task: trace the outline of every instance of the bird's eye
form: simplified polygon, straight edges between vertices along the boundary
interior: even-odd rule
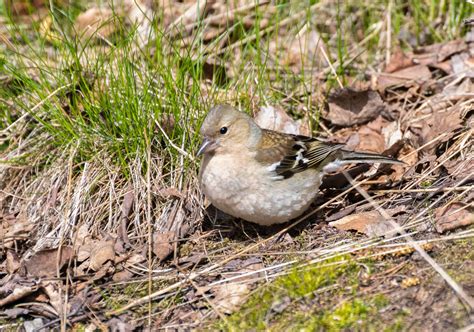
[[[228,128],[227,127],[223,127],[221,128],[220,129],[220,134],[226,134],[228,130]]]

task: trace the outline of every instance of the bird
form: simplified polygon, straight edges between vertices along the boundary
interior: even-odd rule
[[[202,143],[196,154],[198,156],[203,156],[199,172],[199,181],[202,192],[215,207],[231,216],[264,226],[284,223],[300,216],[308,209],[317,196],[324,175],[340,170],[343,165],[355,163],[374,163],[405,164],[397,159],[374,153],[349,151],[345,149],[343,144],[325,142],[315,138],[284,133],[262,128],[247,114],[228,105],[217,105],[210,109],[200,128]]]

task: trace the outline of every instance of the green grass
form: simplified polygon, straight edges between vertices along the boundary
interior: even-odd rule
[[[75,162],[80,163],[91,159],[103,151],[127,173],[127,165],[138,156],[144,159],[148,149],[165,152],[171,161],[179,157],[177,151],[171,148],[156,124],[171,116],[176,120],[169,132],[170,140],[193,154],[199,141],[197,130],[208,107],[218,101],[233,103],[247,110],[254,102],[276,104],[301,86],[305,92],[298,99],[289,101],[287,106],[292,113],[300,103],[307,107],[316,127],[321,106],[313,97],[321,87],[314,86],[310,71],[296,74],[288,67],[272,76],[268,52],[270,40],[285,42],[281,30],[295,33],[304,26],[317,27],[338,62],[337,73],[343,80],[357,70],[340,65],[348,58],[357,40],[379,22],[386,9],[386,2],[381,1],[360,6],[360,2],[345,2],[331,9],[336,15],[334,26],[323,26],[309,12],[310,4],[303,2],[281,2],[269,25],[278,25],[284,19],[302,11],[308,13],[293,23],[262,36],[258,23],[251,29],[244,29],[241,17],[235,22],[233,32],[226,37],[230,43],[252,36],[254,40],[241,46],[241,61],[234,70],[239,74],[223,85],[209,84],[209,93],[203,93],[204,64],[207,55],[199,50],[208,50],[199,38],[195,38],[193,50],[179,50],[175,43],[169,41],[159,18],[151,23],[156,36],[149,46],[138,52],[134,47],[136,30],[122,26],[112,39],[114,47],[103,46],[98,40],[81,41],[73,35],[73,20],[86,6],[78,1],[70,8],[56,7],[51,16],[53,21],[52,32],[61,37],[61,41],[51,42],[37,23],[31,26],[9,23],[8,28],[16,49],[5,51],[0,60],[0,71],[6,78],[2,83],[1,98],[8,100],[15,99],[15,109],[3,105],[0,110],[0,127],[5,128],[26,111],[36,119],[29,123],[30,128],[47,132],[49,138],[37,152],[42,153],[56,149],[76,150]],[[424,28],[434,42],[458,37],[464,30],[461,21],[472,14],[472,7],[464,1],[443,2],[419,1],[394,2],[392,8],[394,38],[404,27],[418,36]],[[376,34],[367,46],[367,54],[375,54],[380,34]],[[29,163],[34,156],[28,153],[16,160]],[[441,28],[434,27],[429,21],[435,18],[442,19]],[[233,65],[233,55],[228,51],[222,58]],[[329,72],[327,89],[337,86]],[[262,19],[261,8],[255,11],[256,23]],[[35,161],[43,164],[47,159],[41,158]],[[15,143],[11,142],[10,150],[15,148]],[[295,116],[304,115],[299,110]],[[356,14],[346,15],[355,10]]]

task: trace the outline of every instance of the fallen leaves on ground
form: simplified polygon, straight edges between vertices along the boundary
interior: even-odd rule
[[[427,65],[415,65],[413,66],[389,73],[381,73],[377,75],[376,82],[376,86],[379,91],[383,91],[388,88],[394,86],[400,86],[421,85],[432,78],[432,74]]]
[[[115,257],[115,240],[102,240],[104,241],[99,241],[93,244],[90,253],[90,257],[89,268],[94,271],[98,271],[105,263],[109,261],[113,261]]]
[[[368,90],[356,90],[349,88],[345,88],[337,91],[329,96],[328,102],[329,110],[323,113],[323,116],[333,124],[339,126],[346,127],[366,123],[376,118],[386,107],[380,96],[376,91]]]
[[[254,121],[261,127],[267,129],[284,132],[290,134],[300,135],[311,136],[308,125],[307,127],[303,120],[295,120],[286,113],[281,107],[271,106],[262,106],[259,112],[255,116]]]
[[[440,233],[444,233],[448,231],[453,230],[457,228],[466,226],[474,224],[474,215],[472,207],[460,202],[456,202],[440,208],[436,209],[435,214],[435,226],[436,230]]]
[[[25,261],[24,265],[26,269],[27,274],[31,277],[52,277],[57,275],[59,270],[66,264],[72,260],[74,256],[74,251],[72,247],[68,246],[64,246],[58,249],[48,249],[40,251],[33,255],[29,260]]]
[[[382,236],[393,235],[395,231],[392,223],[383,216],[376,210],[369,211],[352,214],[335,221],[329,223],[329,225],[340,230],[354,230],[371,237],[374,236]],[[385,212],[390,216],[402,213],[406,210],[406,206],[400,206],[392,209],[385,209]]]
[[[155,255],[161,261],[168,257],[174,250],[174,242],[176,237],[174,232],[157,232],[153,234],[153,245],[152,250]]]
[[[128,26],[132,26],[137,23],[138,29],[138,37],[143,39],[140,44],[144,44],[149,38],[149,30],[151,13],[151,9],[145,1],[137,0],[124,0],[115,2],[114,7],[104,6],[97,6],[89,8],[84,12],[78,15],[75,22],[75,30],[79,36],[85,40],[89,39],[93,37],[101,39],[107,39],[120,30],[122,20]]]
[[[470,57],[468,52],[468,46],[463,38],[447,42],[435,44],[419,48],[414,52],[406,53],[399,49],[393,55],[390,62],[386,67],[384,72],[375,75],[373,84],[375,88],[381,91],[393,86],[405,86],[422,85],[433,77],[429,67],[438,68],[449,74],[458,73],[470,67]]]
[[[250,287],[244,283],[241,284],[237,283],[224,283],[213,288],[212,292],[214,295],[214,302],[218,309],[222,311],[227,314],[229,314],[233,312],[240,307],[240,306],[246,299],[250,291]]]

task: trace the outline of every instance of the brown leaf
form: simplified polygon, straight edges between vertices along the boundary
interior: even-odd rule
[[[306,132],[308,129],[304,127],[303,123],[293,120],[283,109],[279,107],[269,106],[262,106],[260,111],[256,115],[254,119],[257,124],[261,127],[267,129],[279,131],[291,134],[302,135],[308,136],[311,134]]]
[[[6,305],[17,301],[37,291],[38,289],[38,284],[34,283],[23,283],[19,280],[11,280],[1,287],[0,288],[0,308]]]
[[[430,65],[434,68],[435,68],[439,69],[443,71],[447,74],[449,75],[453,73],[453,71],[452,60],[448,60],[441,62]]]
[[[6,254],[6,269],[8,274],[12,274],[18,270],[21,266],[20,260],[18,256],[14,251],[8,250]]]
[[[231,281],[236,282],[240,282],[259,277],[262,277],[263,275],[261,272],[257,273],[252,273],[263,269],[264,267],[261,259],[256,257],[252,257],[244,260],[236,259],[231,261],[224,266],[224,271],[228,270],[229,272],[229,276],[235,278]],[[225,271],[221,274],[226,277],[227,273]],[[251,273],[253,274],[246,275],[247,273]],[[240,275],[240,277],[236,277]]]
[[[392,73],[383,73],[377,74],[376,78],[376,82],[375,86],[379,91],[383,91],[389,87],[397,85],[406,85],[410,86],[415,84],[420,85],[432,78],[431,72],[426,65],[416,65],[406,68],[402,69]]]
[[[417,137],[416,143],[418,147],[427,144],[422,151],[427,154],[432,154],[437,145],[448,140],[454,135],[456,130],[462,128],[462,120],[460,114],[460,110],[452,110],[454,111],[442,112],[436,112],[429,117],[414,123],[409,128]],[[444,135],[441,139],[437,139],[440,135]],[[431,145],[427,143],[432,142]]]
[[[354,214],[344,217],[336,221],[328,223],[329,225],[340,230],[355,230],[368,236],[384,236],[388,235],[394,230],[390,222],[386,220],[378,211],[374,210]],[[384,210],[391,216],[405,211],[405,206],[401,206],[391,209]]]
[[[47,16],[49,12],[47,7],[48,3],[46,0],[7,0],[3,2],[7,13],[11,15],[12,19],[17,22],[28,24],[41,20],[43,17]],[[55,5],[62,5],[59,3],[55,3]]]
[[[130,213],[131,213],[135,195],[132,184],[128,184],[127,191],[124,196],[121,208],[121,215],[120,219],[121,221],[120,226],[118,230],[118,239],[117,244],[122,244],[120,249],[123,249],[123,245],[130,245],[128,236],[127,229],[129,218]],[[123,250],[117,250],[120,251],[125,251]]]
[[[328,217],[327,217],[325,221],[329,223],[330,222],[338,220],[354,212],[355,210],[355,206],[350,206],[333,214]]]
[[[108,8],[102,8],[94,7],[89,9],[83,13],[79,14],[76,19],[75,26],[75,30],[80,36],[84,38],[88,38],[99,35],[105,38],[109,37],[117,28],[115,24],[114,15],[113,10]]]
[[[74,257],[74,251],[72,247],[68,246],[63,246],[60,251],[60,257],[59,254],[59,249],[48,249],[40,251],[33,255],[29,260],[24,262],[25,267],[28,275],[34,277],[52,277],[57,275],[57,270],[60,269]]]
[[[467,50],[467,45],[463,38],[450,41],[434,44],[417,49],[417,54],[413,55],[414,61],[417,63],[421,63],[422,59],[418,59],[423,55],[426,57],[427,53],[434,56],[431,62],[423,61],[427,65],[436,62],[441,62],[445,60],[452,55],[463,51]]]
[[[115,282],[122,282],[130,280],[133,276],[134,275],[131,271],[127,270],[123,270],[118,272],[113,275],[112,280]]]
[[[392,165],[391,168],[393,171],[389,176],[390,180],[395,182],[401,180],[407,169],[414,165],[418,162],[418,153],[415,148],[408,144],[404,144],[398,155],[398,159],[404,162],[407,165]]]
[[[380,131],[368,125],[360,128],[358,132],[360,141],[357,147],[357,150],[370,152],[381,153],[385,151],[385,141],[383,136]]]
[[[466,181],[474,181],[474,158],[468,158],[464,160],[460,160],[460,158],[457,159],[452,159],[445,162],[443,166],[445,167],[449,175],[453,177],[454,179],[458,180],[462,179],[466,179]]]
[[[340,126],[349,126],[366,123],[374,119],[386,108],[380,96],[376,91],[368,90],[359,91],[349,88],[341,89],[330,95],[328,100],[329,106],[329,110],[323,113],[323,116],[334,124]]]
[[[438,232],[441,233],[461,227],[470,225],[474,223],[474,214],[470,208],[463,203],[459,202],[455,202],[445,207],[438,208],[435,212],[436,220],[435,227]]]
[[[90,256],[89,268],[97,272],[105,263],[109,261],[113,261],[115,257],[115,240],[107,240],[105,241],[99,241],[94,243],[91,251]]]
[[[167,258],[174,250],[173,242],[175,239],[175,232],[166,232],[162,233],[156,232],[153,236],[153,247],[152,251],[158,258],[160,262]]]
[[[28,236],[31,230],[33,229],[34,225],[33,223],[29,222],[25,215],[20,213],[19,215],[15,216],[11,214],[7,215],[3,217],[6,222],[2,222],[2,227],[6,227],[6,231],[4,228],[1,232],[4,237],[2,237],[3,241],[2,245],[6,248],[11,248],[14,246],[15,242],[18,238],[22,238],[24,236]]]
[[[230,314],[239,308],[240,305],[244,303],[250,291],[250,287],[246,284],[232,283],[226,283],[215,287],[211,290],[214,295],[214,302],[218,309],[222,311],[227,314]]]
[[[60,290],[61,284],[58,282],[54,281],[48,281],[43,284],[43,289],[47,296],[48,296],[50,305],[55,309],[58,314],[59,314],[64,310],[69,311],[68,307],[70,307],[70,303],[66,308],[64,305],[61,294]]]
[[[166,199],[176,198],[183,199],[185,198],[185,195],[178,189],[174,187],[168,187],[164,188],[160,188],[157,190],[157,194],[163,198]]]
[[[465,52],[467,53],[463,53],[455,55],[451,58],[451,63],[454,74],[459,75],[465,75],[470,78],[474,78],[474,56],[470,56],[469,53]]]
[[[409,56],[404,53],[403,50],[399,49],[391,56],[390,63],[386,66],[385,71],[387,73],[391,73],[404,68],[412,66],[414,64],[413,61],[412,57]]]

